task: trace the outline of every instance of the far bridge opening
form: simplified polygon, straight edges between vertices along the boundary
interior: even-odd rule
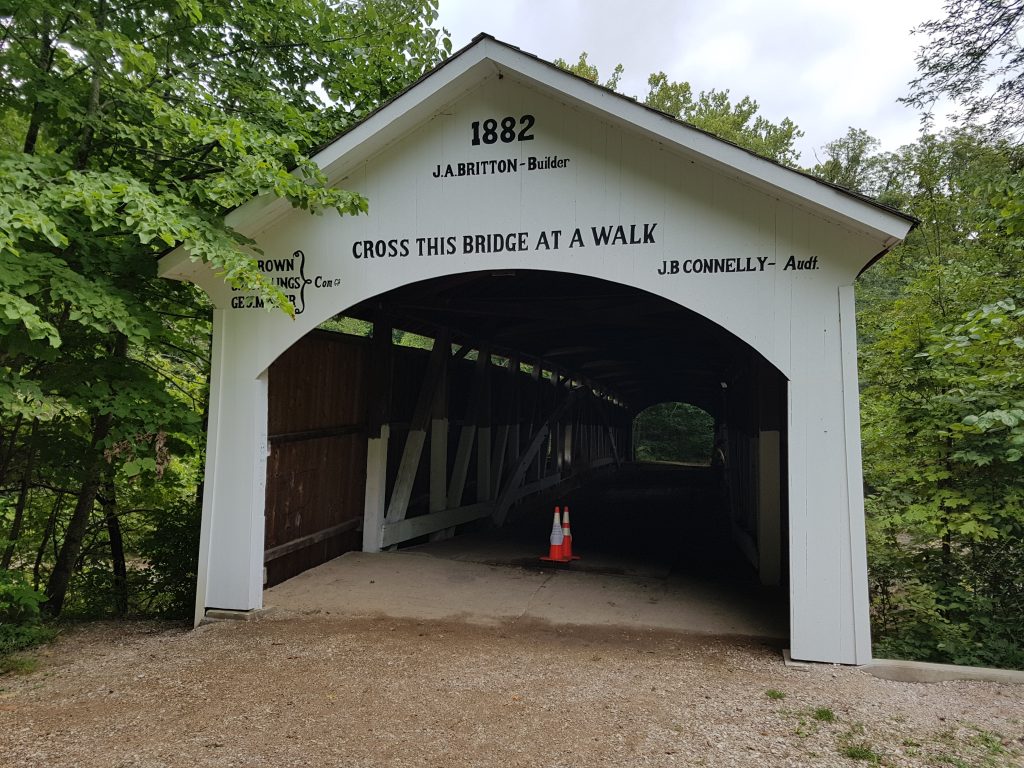
[[[742,614],[730,625],[697,614],[686,627],[694,630],[786,635],[784,459],[786,380],[751,347],[694,311],[639,289],[590,277],[547,271],[470,272],[411,284],[351,307],[293,345],[269,367],[269,455],[266,487],[265,586],[272,587],[347,552],[389,550],[533,571],[545,569],[645,581],[658,594],[697,600]],[[554,566],[538,559],[546,550],[554,506],[571,510],[577,562]],[[270,602],[289,599],[285,583]]]
[[[710,467],[715,451],[716,426],[714,417],[699,407],[688,403],[674,402],[665,402],[648,407],[633,419],[634,460],[641,462],[666,462]]]

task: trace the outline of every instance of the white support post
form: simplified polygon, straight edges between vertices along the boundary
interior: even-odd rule
[[[229,325],[226,310],[215,310],[207,463],[205,475],[195,622],[201,621],[207,608],[246,611],[262,608],[264,521],[267,450],[267,397],[268,375],[265,369],[256,379],[250,378],[238,357],[245,354],[244,345],[231,343],[237,328]]]
[[[856,324],[854,286],[839,286],[839,304],[842,356],[844,424],[849,537],[850,577],[853,603],[854,664],[868,664],[872,660],[871,645],[866,540],[860,422]]]
[[[374,319],[373,335],[370,358],[367,373],[367,387],[374,395],[367,412],[367,450],[363,529],[363,551],[373,553],[381,551],[384,521],[386,516],[386,489],[390,434],[390,405],[392,390],[392,324],[383,312]]]
[[[865,536],[860,458],[855,323],[852,286],[845,286],[827,306],[831,311],[821,314],[821,324],[810,323],[794,331],[793,344],[806,352],[800,367],[791,377],[788,388],[788,504],[791,648],[793,659],[849,664],[864,664],[871,660]]]
[[[363,552],[380,552],[383,545],[383,529],[386,512],[386,482],[388,449],[390,434],[390,426],[386,424],[380,426],[380,437],[370,438],[367,445],[367,464],[365,490],[363,545]]]

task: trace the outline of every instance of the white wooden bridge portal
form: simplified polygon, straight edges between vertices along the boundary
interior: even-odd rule
[[[788,585],[791,653],[797,659],[862,664],[871,657],[860,448],[853,282],[861,271],[905,236],[914,222],[896,211],[768,161],[570,74],[483,34],[474,42],[315,156],[331,182],[368,196],[370,213],[356,218],[310,217],[269,196],[258,198],[229,215],[229,224],[259,243],[261,268],[293,297],[297,317],[265,311],[256,297],[234,291],[182,247],[161,259],[162,275],[199,284],[215,302],[209,433],[196,620],[209,608],[248,611],[262,607],[263,588],[354,548],[370,552],[488,520],[498,527],[527,500],[555,496],[631,461],[631,419],[650,404],[692,402],[714,416],[724,438],[731,529],[763,583]],[[361,319],[373,332],[362,336],[326,331],[337,315]],[[419,349],[393,344],[398,330],[430,339]]]

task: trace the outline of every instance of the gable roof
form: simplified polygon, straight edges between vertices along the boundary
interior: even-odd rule
[[[482,32],[471,42],[343,134],[316,150],[312,156],[332,184],[340,182],[354,167],[405,136],[445,106],[459,98],[490,76],[504,77],[553,93],[571,106],[594,113],[608,123],[639,133],[755,188],[878,240],[881,254],[903,239],[918,220],[872,199],[775,162],[575,74]],[[245,234],[291,210],[287,201],[264,195],[229,213],[226,223]]]

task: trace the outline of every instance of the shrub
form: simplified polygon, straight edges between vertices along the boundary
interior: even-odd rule
[[[31,587],[23,573],[4,569],[0,574],[0,659],[14,652],[28,648],[51,639],[55,633],[52,629],[41,624],[40,604],[45,600],[45,596]]]

